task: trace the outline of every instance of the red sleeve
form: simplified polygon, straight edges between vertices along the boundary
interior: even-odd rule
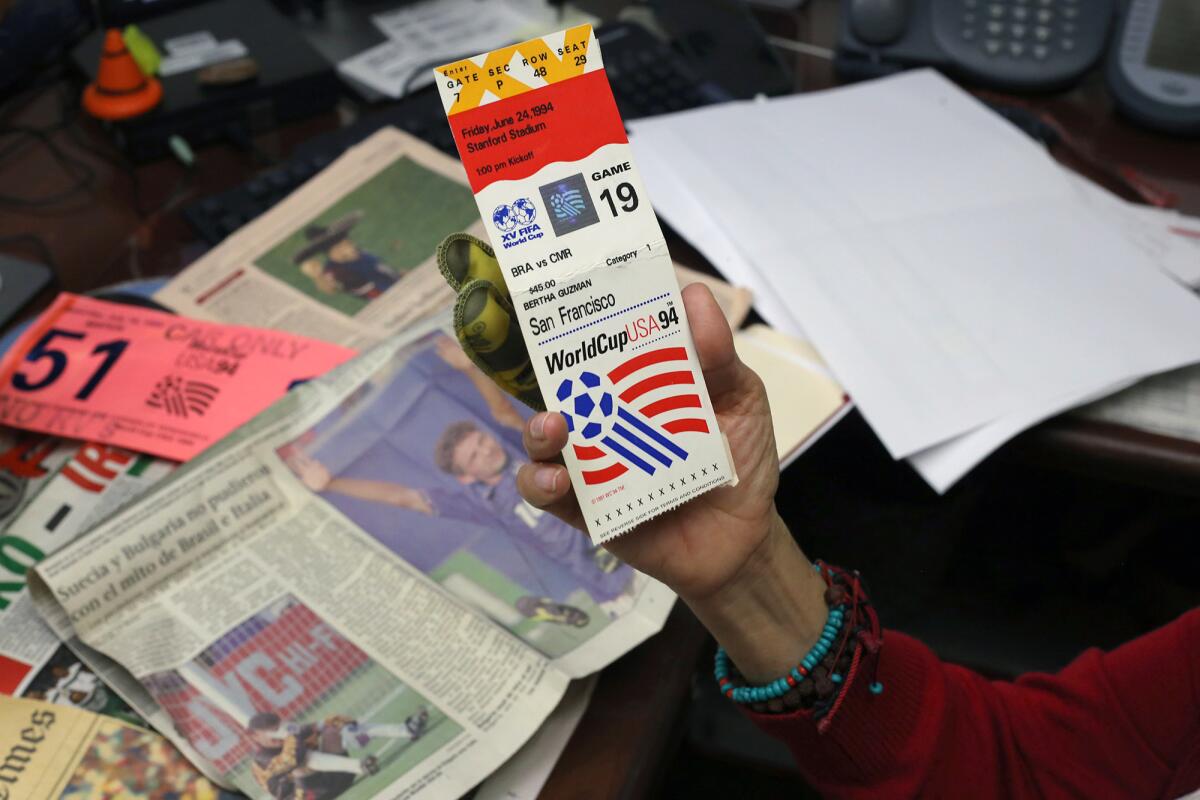
[[[1168,625],[1106,654],[1090,649],[1057,675],[1026,675],[1014,683],[988,681],[966,669],[944,664],[920,642],[895,632],[886,633],[876,673],[885,690],[877,696],[868,692],[869,669],[846,687],[842,706],[823,735],[810,720],[799,714],[749,714],[760,727],[789,745],[804,776],[828,798],[1162,797],[1172,800],[1200,786],[1200,611],[1193,611]]]

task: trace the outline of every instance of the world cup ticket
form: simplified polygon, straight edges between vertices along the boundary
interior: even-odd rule
[[[671,259],[634,161],[591,26],[583,25],[436,68],[435,75],[456,143],[513,301],[514,309],[548,408],[564,414],[570,434],[564,458],[593,542],[602,543],[679,504],[735,479],[726,444],[719,430],[697,358]]]

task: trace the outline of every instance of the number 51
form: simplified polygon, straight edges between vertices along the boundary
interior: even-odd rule
[[[68,364],[68,355],[64,351],[50,346],[55,338],[83,340],[87,334],[61,329],[49,329],[35,344],[25,356],[25,361],[33,363],[48,359],[51,364],[49,370],[41,380],[32,380],[23,372],[15,372],[12,378],[12,386],[17,390],[27,392],[36,391],[51,385],[60,378]],[[119,339],[100,344],[93,348],[91,355],[99,355],[103,354],[104,358],[81,389],[74,395],[77,400],[85,400],[95,391],[129,344],[129,340]]]

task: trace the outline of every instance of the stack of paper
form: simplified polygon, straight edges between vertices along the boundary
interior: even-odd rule
[[[1097,184],[1064,169],[1085,202],[1125,234],[1127,238],[1141,249],[1165,272],[1191,288],[1200,290],[1200,220],[1171,210],[1129,202],[1113,194]]]
[[[425,0],[373,16],[372,21],[387,38],[385,42],[342,61],[337,67],[342,75],[390,97],[398,98],[433,83],[433,67],[461,56],[489,50],[507,43],[543,33],[548,29],[593,22],[595,18],[573,9],[561,13],[542,0]]]
[[[1007,439],[1048,416],[1111,392],[1150,374],[1200,361],[1200,299],[1160,271],[1158,261],[1098,207],[1039,146],[937,73],[923,70],[845,89],[760,102],[735,103],[632,123],[634,146],[656,209],[732,281],[752,288],[760,312],[776,329],[808,336],[894,457],[906,459],[941,492]]]
[[[1200,366],[1192,366],[1152,377],[1115,394],[1081,408],[1078,413],[1086,417],[1115,423],[1177,438],[1200,441]],[[1118,226],[1166,272],[1190,287],[1200,290],[1200,220],[1173,211],[1127,202],[1091,182],[1076,176],[1077,188],[1084,197]]]

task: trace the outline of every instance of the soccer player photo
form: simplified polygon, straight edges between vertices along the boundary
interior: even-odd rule
[[[553,658],[571,651],[632,607],[639,583],[633,570],[573,528],[523,501],[517,489],[516,474],[524,459],[520,430],[530,411],[503,392],[472,364],[453,339],[434,333],[398,356],[394,363],[310,431],[281,449],[279,455],[302,482],[377,540],[461,598]]]
[[[312,225],[304,230],[309,243],[293,256],[293,261],[321,292],[331,295],[340,292],[356,298],[370,300],[379,296],[397,282],[399,275],[396,270],[355,242],[352,236],[353,228],[364,216],[363,212],[357,211],[326,226]]]
[[[134,725],[146,726],[146,722],[118,695],[110,689],[65,645],[60,645],[47,662],[23,691],[21,696],[76,708],[112,717]]]
[[[355,315],[390,289],[403,283],[404,277],[417,268],[434,262],[437,245],[446,235],[477,222],[478,214],[469,188],[403,156],[303,224],[255,261],[259,268],[323,304],[350,317]]]
[[[326,623],[308,607],[290,595],[277,600],[225,633],[189,662],[177,668],[147,676],[143,683],[173,720],[176,730],[248,795],[287,799],[371,798],[461,733],[462,727]]]

